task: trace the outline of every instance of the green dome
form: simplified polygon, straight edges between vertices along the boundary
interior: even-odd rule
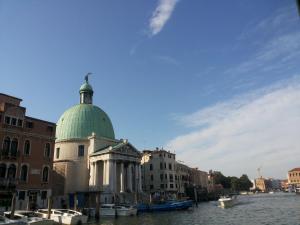
[[[98,107],[91,104],[78,104],[65,111],[58,121],[56,129],[56,141],[68,140],[73,139],[85,139],[90,136],[91,136],[93,132],[98,136],[104,137],[112,139],[116,139],[115,138],[113,127],[111,122],[109,118],[105,112]]]
[[[85,83],[81,85],[79,93],[80,91],[80,93],[83,92],[93,92],[92,86],[87,82],[85,82]]]

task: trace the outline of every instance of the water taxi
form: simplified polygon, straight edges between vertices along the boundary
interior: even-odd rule
[[[218,200],[219,202],[221,207],[224,208],[232,207],[232,206],[236,205],[238,200],[237,201],[237,196],[235,195],[231,196],[223,196]]]

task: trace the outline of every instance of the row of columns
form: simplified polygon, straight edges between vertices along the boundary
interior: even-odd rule
[[[128,163],[126,168],[123,162],[119,163],[120,165],[119,175],[117,178],[117,161],[113,160],[106,160],[104,161],[92,162],[90,165],[90,187],[93,187],[97,188],[101,186],[108,186],[112,192],[117,192],[117,184],[120,183],[120,192],[126,192],[127,190],[130,192],[134,191],[142,192],[141,172],[141,168],[140,164],[134,163]],[[117,179],[120,181],[117,183]]]

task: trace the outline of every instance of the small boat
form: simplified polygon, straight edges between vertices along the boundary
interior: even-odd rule
[[[137,214],[137,208],[136,208],[132,206],[124,205],[106,204],[102,204],[100,207],[100,216],[133,216]]]
[[[164,211],[183,210],[190,208],[193,204],[193,202],[192,200],[188,200],[180,201],[174,200],[172,201],[168,201],[155,204],[139,204],[138,207],[138,212],[147,212]]]
[[[88,217],[80,212],[74,210],[64,209],[51,209],[51,211],[50,218],[56,222],[63,224],[72,225],[79,225],[87,223],[87,221]],[[48,216],[48,209],[40,209],[36,211],[39,214],[44,218],[47,218]]]
[[[10,219],[0,215],[0,225],[26,225],[26,222],[25,222],[21,220],[12,220]]]
[[[237,196],[235,195],[231,196],[223,196],[218,200],[220,204],[220,205],[222,208],[226,208],[231,207],[237,204]]]
[[[274,192],[272,191],[270,191],[269,194],[274,194]]]
[[[300,188],[296,188],[295,191],[296,194],[299,195],[300,195]]]
[[[12,219],[11,216],[11,212],[4,212],[4,215],[5,217],[17,222],[23,222],[28,225],[53,225],[54,223],[54,221],[53,220],[39,217],[39,214],[36,213],[32,211],[18,210],[17,209],[14,213],[14,217]]]

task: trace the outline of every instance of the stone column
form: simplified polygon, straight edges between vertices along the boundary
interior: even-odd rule
[[[138,172],[139,172],[138,164],[135,164],[135,168],[134,166],[135,170],[135,188],[134,186],[135,192],[138,192],[139,178]]]
[[[95,166],[94,179],[94,186],[97,187],[98,187],[99,183],[99,178],[98,175],[99,177],[98,168],[99,170],[98,166],[98,162],[95,162]]]
[[[107,161],[105,159],[103,162],[103,185],[106,185],[107,184],[106,179],[107,168],[106,170]]]
[[[121,162],[120,167],[120,191],[121,193],[124,192],[124,164],[125,163]]]
[[[92,161],[90,164],[90,175],[89,184],[90,188],[92,186],[94,186],[94,164]]]
[[[115,192],[115,188],[116,186],[115,182],[116,176],[116,162],[112,160],[110,160],[108,161],[109,169],[109,174],[108,172],[109,176],[109,186],[111,191],[114,192]]]
[[[128,164],[127,173],[127,187],[130,192],[132,192],[132,164],[130,163]]]
[[[139,175],[139,179],[138,188],[139,192],[142,192],[142,175],[141,166],[139,163],[138,167]]]

